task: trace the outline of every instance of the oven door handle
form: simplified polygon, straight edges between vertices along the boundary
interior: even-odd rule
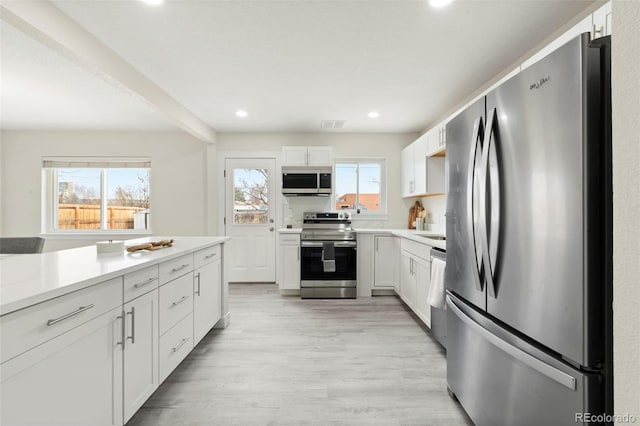
[[[338,241],[334,242],[334,247],[341,248],[345,247],[349,247],[356,248],[357,246],[357,242],[353,241]],[[319,241],[302,241],[301,243],[301,247],[323,247],[323,242]]]

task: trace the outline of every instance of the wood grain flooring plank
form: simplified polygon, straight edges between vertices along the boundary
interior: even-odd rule
[[[431,337],[430,333],[395,296],[385,296],[347,300],[305,300],[295,297],[282,297],[274,284],[232,284],[229,289],[231,323],[227,329],[213,329],[160,387],[129,422],[127,426],[284,425],[417,425],[452,426],[472,424],[459,405],[448,396],[446,390],[446,361],[444,351]]]

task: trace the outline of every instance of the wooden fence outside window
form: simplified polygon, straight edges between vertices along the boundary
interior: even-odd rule
[[[63,204],[59,204],[58,209],[58,229],[100,229],[101,225],[101,211],[99,205]],[[141,207],[107,206],[107,229],[134,229],[134,213],[146,209]]]

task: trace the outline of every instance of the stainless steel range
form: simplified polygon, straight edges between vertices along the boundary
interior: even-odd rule
[[[351,217],[350,212],[308,212],[304,213],[301,237],[301,298],[356,298],[357,292],[356,285],[357,251],[356,233],[351,227]]]

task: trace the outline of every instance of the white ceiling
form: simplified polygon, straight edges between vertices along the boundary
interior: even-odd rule
[[[135,0],[68,1],[58,0],[53,3],[215,130],[224,132],[245,131],[320,131],[320,120],[346,120],[344,132],[412,132],[424,129],[592,3],[592,1],[547,0],[457,1],[445,9],[432,9],[425,1],[382,0],[308,1],[191,1],[165,0],[164,5],[152,7]],[[172,125],[136,99],[110,87],[103,81],[61,57],[43,51],[47,49],[2,25],[2,128],[134,128],[163,129]],[[246,109],[250,116],[240,120],[234,114],[237,109]],[[374,109],[382,115],[374,120],[366,117]]]

